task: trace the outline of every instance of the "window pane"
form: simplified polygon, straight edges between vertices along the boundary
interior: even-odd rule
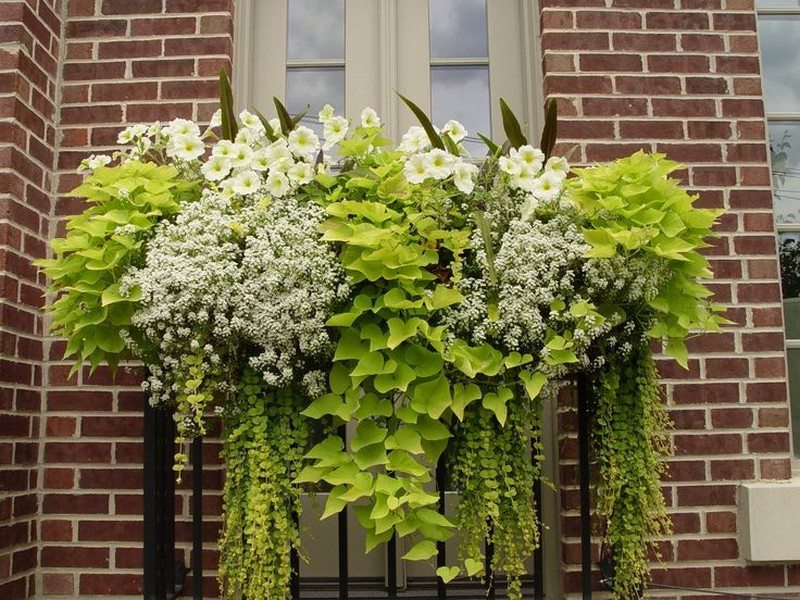
[[[770,121],[769,126],[770,152],[772,157],[775,220],[778,224],[800,223],[800,121]]]
[[[756,0],[756,8],[800,8],[800,0]]]
[[[768,113],[783,112],[800,112],[800,54],[797,50],[800,46],[800,15],[764,15],[759,18],[759,29],[764,76],[764,86],[765,108]]]
[[[344,59],[344,0],[288,0],[288,31],[287,56],[289,60]]]
[[[789,381],[790,409],[792,424],[793,444],[795,457],[800,458],[800,349],[791,348],[787,350],[787,361]]]
[[[451,58],[488,57],[486,0],[430,0],[429,5],[430,38],[431,58]]]
[[[485,155],[487,149],[477,136],[477,132],[490,137],[491,132],[489,78],[489,69],[485,66],[442,66],[431,68],[432,116],[434,123],[440,126],[450,119],[457,119],[468,129],[469,137],[462,143],[472,156],[477,157]]]
[[[786,337],[790,339],[800,339],[800,233],[781,233],[779,237],[779,249],[782,290],[784,302]],[[800,402],[800,396],[797,401]]]
[[[317,131],[321,131],[317,116],[320,109],[326,104],[332,104],[337,114],[343,113],[344,105],[344,68],[334,67],[325,68],[287,68],[286,93],[286,103],[288,111],[292,114],[296,114],[305,110],[307,105],[311,105],[303,122]]]

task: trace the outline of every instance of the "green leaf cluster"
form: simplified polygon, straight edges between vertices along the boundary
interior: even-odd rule
[[[54,257],[35,262],[50,279],[49,292],[58,295],[57,299],[46,307],[52,317],[51,332],[67,339],[65,357],[76,357],[75,371],[85,360],[94,368],[104,360],[114,367],[127,353],[121,333],[129,327],[140,293],[138,289],[125,289],[120,286],[120,278],[142,257],[142,248],[158,221],[179,212],[181,203],[196,197],[199,193],[198,185],[181,179],[175,167],[130,161],[117,166],[99,168],[71,193],[87,200],[92,205],[83,212],[67,219],[65,236],[51,241]]]
[[[708,260],[699,251],[708,246],[706,239],[713,235],[712,229],[722,210],[695,208],[696,196],[689,195],[676,179],[668,177],[681,166],[659,154],[647,154],[640,151],[628,157],[590,168],[578,169],[568,185],[569,195],[588,217],[584,235],[591,248],[587,254],[587,258],[604,259],[642,255],[651,256],[662,264],[665,275],[657,296],[649,301],[652,323],[648,334],[665,342],[667,353],[686,367],[688,358],[684,340],[691,330],[714,330],[727,321],[719,314],[723,309],[707,300],[713,293],[698,280],[712,277]]]

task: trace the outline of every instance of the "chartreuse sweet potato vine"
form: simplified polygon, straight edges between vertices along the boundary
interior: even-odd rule
[[[204,131],[190,121],[131,126],[120,134],[121,152],[85,161],[92,174],[78,190],[92,205],[68,223],[66,237],[53,241],[55,258],[39,263],[52,281],[53,331],[67,338],[67,354],[93,365],[133,356],[149,367],[145,388],[153,405],[174,411],[180,443],[205,432],[210,410],[222,417],[226,475],[219,575],[227,597],[260,600],[286,597],[291,575],[290,551],[299,548],[300,493],[319,484],[330,486],[323,517],[352,506],[367,533],[368,550],[397,535],[407,560],[433,561],[437,543],[460,533],[459,558],[436,572],[443,579],[484,576],[484,542],[493,543],[492,572],[507,575],[509,598],[519,599],[525,562],[539,542],[532,488],[540,473],[542,397],[555,398],[559,385],[577,373],[588,373],[594,383],[597,510],[616,566],[616,597],[640,596],[648,581],[647,546],[669,526],[659,487],[668,423],[660,400],[648,340],[661,340],[670,354],[686,365],[685,339],[693,330],[714,329],[724,322],[699,279],[711,276],[701,250],[719,212],[693,208],[693,200],[669,175],[677,166],[658,155],[641,154],[576,172],[571,180],[566,159],[553,155],[556,110],[551,103],[541,151],[531,146],[508,105],[500,103],[507,142],[486,141],[490,154],[478,164],[464,152],[465,128],[454,120],[435,127],[415,105],[405,100],[422,124],[405,133],[396,148],[383,138],[380,117],[366,108],[356,123],[324,107],[319,113],[323,140],[275,100],[277,120],[244,111],[236,117],[227,78],[222,76],[221,111]],[[443,516],[433,481],[435,465],[447,465],[449,487],[461,495],[456,513]],[[345,441],[332,433],[345,423],[352,432]],[[186,457],[179,446],[175,470],[182,470]]]

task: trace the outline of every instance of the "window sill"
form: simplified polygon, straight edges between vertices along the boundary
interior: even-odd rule
[[[738,528],[741,554],[744,559],[753,562],[779,562],[800,561],[800,513],[797,509],[800,504],[800,475],[794,475],[792,479],[779,482],[754,482],[740,485],[739,490]]]

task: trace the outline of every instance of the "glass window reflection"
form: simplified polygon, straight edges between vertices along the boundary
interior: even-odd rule
[[[337,114],[342,114],[344,110],[344,93],[345,77],[343,68],[304,68],[291,68],[287,69],[286,92],[286,104],[288,111],[292,114],[297,114],[309,107],[308,113],[303,119],[303,123],[313,128],[319,133],[321,129],[317,116],[320,109],[326,104],[332,104]]]
[[[769,121],[769,133],[770,151],[772,162],[772,173],[776,224],[800,224],[800,121],[773,121]],[[797,109],[800,111],[800,102]]]
[[[289,0],[288,5],[287,59],[295,60],[344,59],[345,37],[345,17],[344,0]]]
[[[759,19],[759,30],[763,70],[765,108],[768,113],[795,112],[800,111],[800,42],[800,15],[762,15]]]
[[[477,132],[489,136],[491,132],[490,109],[489,70],[488,66],[434,66],[431,73],[432,111],[433,122],[439,126],[449,119],[457,119],[468,129],[469,137],[463,143],[468,152],[474,157],[483,156],[487,150],[477,136]]]
[[[430,40],[431,58],[471,58],[488,56],[488,44],[486,0],[430,0],[429,5]]]

